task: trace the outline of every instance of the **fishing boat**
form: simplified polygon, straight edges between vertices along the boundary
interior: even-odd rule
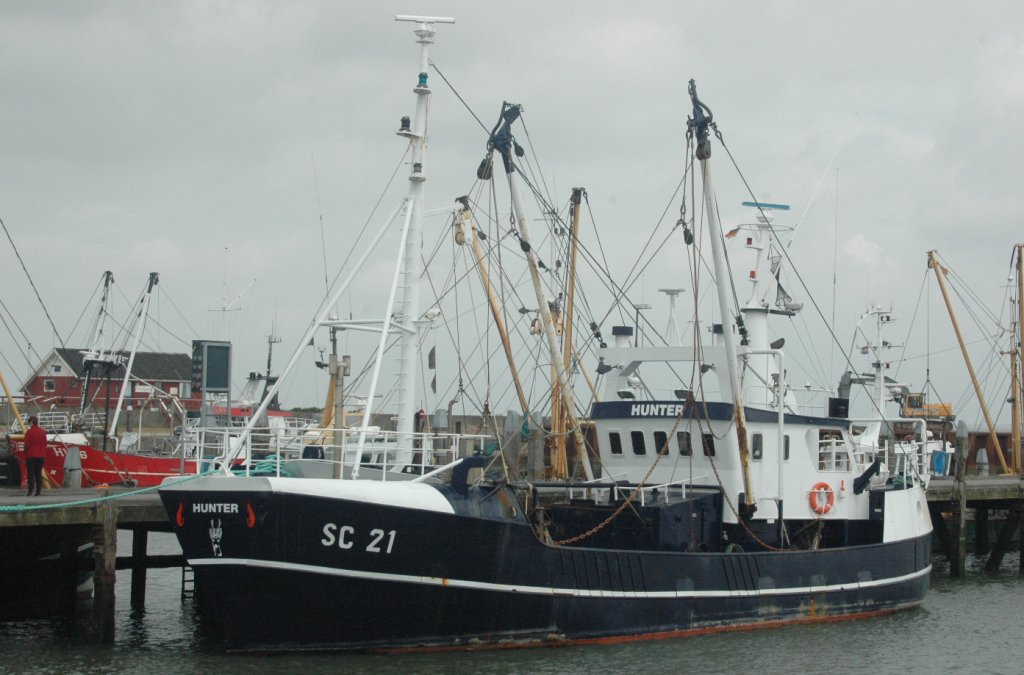
[[[481,455],[465,456],[404,481],[389,480],[387,470],[371,481],[360,474],[363,437],[356,442],[350,468],[333,479],[221,473],[165,483],[159,492],[195,578],[200,597],[229,649],[258,651],[456,649],[625,641],[662,638],[727,629],[876,616],[917,606],[926,595],[931,567],[931,526],[926,501],[930,446],[924,434],[892,445],[850,417],[842,399],[834,397],[828,410],[802,410],[789,386],[781,343],[769,340],[769,325],[800,310],[778,282],[782,255],[766,204],[753,203],[761,218],[745,233],[745,250],[752,255],[749,299],[736,307],[709,166],[715,121],[690,81],[692,112],[686,129],[703,185],[720,319],[690,345],[644,346],[632,339],[631,326],[613,327],[614,345],[602,345],[597,373],[605,377],[604,393],[591,408],[603,476],[595,476],[586,452],[578,452],[581,480],[528,482],[480,473],[489,461]],[[442,17],[397,17],[414,23],[420,50],[415,120],[403,119],[399,133],[412,147],[409,195],[394,217],[405,215],[399,256],[407,261],[404,303],[395,311],[395,282],[384,315],[381,341],[393,326],[400,334],[403,361],[410,365],[422,322],[410,280],[418,278],[429,85],[428,50]],[[536,276],[537,260],[522,202],[518,161],[523,153],[513,134],[522,108],[505,103],[477,176],[490,181],[500,165],[509,183],[517,238],[534,275],[539,328],[553,355],[555,322]],[[397,445],[413,452],[412,380],[401,379],[405,395],[399,413]],[[552,357],[553,379],[573,430],[579,430],[562,361]],[[668,399],[646,382],[661,366],[681,381]],[[688,244],[695,244],[691,220],[683,218]]]
[[[116,484],[155,486],[164,478],[182,473],[184,457],[141,452],[137,446],[140,434],[129,432],[119,439],[115,434],[125,399],[131,389],[133,368],[147,317],[153,290],[159,282],[159,274],[151,273],[139,301],[135,319],[134,343],[130,349],[103,348],[100,343],[103,333],[103,322],[113,278],[108,270],[103,276],[100,310],[97,314],[90,345],[84,349],[63,349],[52,357],[77,365],[71,369],[82,373],[81,404],[77,414],[54,410],[37,413],[41,425],[47,432],[47,445],[44,461],[44,482],[51,487],[62,487],[67,481],[72,487]],[[157,387],[149,386],[150,396],[162,395],[158,402],[170,408],[171,414],[184,422],[185,411],[176,397],[164,394]],[[93,379],[98,383],[106,379],[103,413],[87,413],[90,393],[95,390]],[[10,448],[19,461],[22,477],[26,476],[21,448],[22,436],[16,434],[9,437]],[[109,415],[111,380],[115,375],[121,380],[113,413]],[[161,362],[169,361],[169,355],[157,355]],[[99,429],[96,437],[88,432]],[[195,472],[194,460],[189,469]]]
[[[134,343],[117,348],[102,343],[107,306],[113,275],[108,270],[103,276],[100,305],[89,346],[83,349],[63,348],[56,350],[40,370],[49,371],[51,363],[64,367],[76,375],[67,392],[81,391],[77,413],[54,409],[35,413],[48,435],[43,474],[47,487],[114,485],[153,487],[168,477],[197,472],[210,465],[225,444],[224,433],[206,435],[196,429],[174,387],[170,393],[159,386],[158,381],[186,381],[191,378],[192,363],[186,355],[161,353],[141,353],[138,348],[146,325],[152,293],[159,281],[158,273],[151,273],[137,304],[133,329],[126,332]],[[133,402],[143,411],[148,407],[161,409],[172,427],[176,425],[179,433],[154,439],[144,438],[141,427],[136,432],[127,428],[118,436],[119,422],[132,392],[148,392]],[[288,413],[271,409],[263,416],[262,448],[286,446],[305,432],[305,426]],[[226,427],[232,418],[247,420],[254,403],[244,399],[232,407],[230,418],[223,403],[213,414],[220,414]],[[14,433],[9,435],[9,447],[20,466],[23,482],[26,475],[22,450],[23,434]],[[267,375],[251,374],[243,396],[255,391],[269,376],[269,355]],[[101,399],[102,412],[90,411],[91,397]]]

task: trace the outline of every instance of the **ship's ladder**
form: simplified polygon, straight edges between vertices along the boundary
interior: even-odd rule
[[[195,585],[194,570],[189,564],[185,564],[182,566],[181,589],[181,600],[191,599],[195,597]]]

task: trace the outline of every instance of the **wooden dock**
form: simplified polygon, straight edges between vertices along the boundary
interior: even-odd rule
[[[39,496],[26,496],[22,489],[0,488],[0,540],[5,532],[30,528],[59,543],[59,559],[54,562],[55,573],[63,580],[59,584],[66,596],[63,604],[70,609],[74,609],[76,580],[81,566],[78,554],[79,544],[91,541],[94,545],[93,569],[94,573],[93,630],[96,641],[109,642],[113,641],[115,571],[119,569],[131,569],[131,607],[142,607],[145,601],[146,571],[151,568],[184,567],[185,561],[182,555],[149,556],[147,552],[149,532],[172,532],[171,524],[155,490],[142,491],[124,488],[46,490]],[[133,531],[132,555],[118,557],[116,532],[120,529]],[[17,574],[17,570],[3,571]]]
[[[974,554],[989,556],[985,568],[989,572],[997,572],[1016,532],[1019,544],[1024,548],[1024,520],[1021,516],[1024,509],[1024,483],[1019,475],[963,476],[961,462],[960,469],[962,478],[947,477],[931,479],[928,492],[929,509],[936,537],[950,564],[951,576],[962,577],[965,573],[965,561],[967,550],[967,523],[969,510],[973,510],[975,537]],[[1006,512],[994,544],[989,539],[989,519],[992,511]],[[1020,556],[1019,571],[1024,575],[1024,554]]]

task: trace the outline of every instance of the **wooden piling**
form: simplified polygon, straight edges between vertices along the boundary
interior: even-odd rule
[[[130,604],[133,609],[142,609],[145,604],[145,593],[147,573],[147,561],[148,531],[141,528],[133,528],[131,583],[131,593]]]
[[[115,505],[109,501],[102,501],[96,507],[97,524],[94,529],[95,555],[94,595],[93,610],[93,637],[95,641],[103,643],[112,643],[114,639],[114,621],[117,548],[117,513]]]
[[[942,513],[942,504],[938,503],[928,503],[929,513],[932,524],[933,530],[938,540],[944,556],[949,560],[952,560],[954,556],[953,546],[951,541],[950,532]]]
[[[976,506],[974,510],[975,514],[975,554],[980,555],[985,555],[990,552],[989,525],[988,523],[989,509],[983,506]]]
[[[79,574],[78,565],[78,548],[76,538],[72,536],[66,536],[61,542],[60,546],[59,561],[60,568],[59,579],[60,589],[59,589],[62,611],[69,616],[74,614],[76,605]]]
[[[952,504],[952,529],[951,538],[950,575],[955,578],[965,578],[967,489],[966,484],[966,435],[958,434],[955,448],[956,454],[955,481],[955,489],[956,499]]]
[[[1020,507],[1016,506],[1008,511],[1006,519],[1001,528],[994,546],[985,567],[986,572],[997,572],[1014,533],[1018,529],[1020,521]]]

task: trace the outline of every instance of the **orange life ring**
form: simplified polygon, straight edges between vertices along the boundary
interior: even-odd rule
[[[835,494],[830,485],[825,482],[819,482],[812,487],[809,496],[810,508],[816,513],[823,515],[831,511],[835,501]],[[821,493],[827,496],[823,504],[820,498]]]

